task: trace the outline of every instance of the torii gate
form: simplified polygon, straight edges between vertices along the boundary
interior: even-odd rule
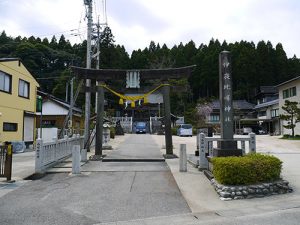
[[[134,71],[139,73],[140,79],[153,79],[160,80],[163,85],[162,88],[164,105],[165,113],[165,132],[166,154],[170,156],[173,155],[173,149],[171,127],[171,121],[170,98],[169,94],[170,92],[170,88],[168,80],[173,79],[188,78],[196,65],[192,65],[190,66],[182,67],[178,68],[160,69],[123,70],[121,69],[89,69],[80,67],[76,67],[72,66],[71,68],[74,74],[80,79],[89,79],[94,81],[98,81],[98,85],[96,88],[98,95],[97,110],[96,131],[96,135],[95,156],[102,156],[102,141],[103,127],[104,105],[104,89],[105,81],[114,80],[126,80],[126,74],[130,71]],[[91,88],[86,88],[85,92],[91,92]]]

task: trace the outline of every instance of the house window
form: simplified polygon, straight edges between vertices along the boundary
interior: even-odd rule
[[[279,109],[275,109],[271,110],[271,118],[278,117],[279,115]]]
[[[210,114],[210,122],[219,122],[220,120],[220,116],[216,114],[212,114],[211,116]]]
[[[296,87],[291,87],[293,88],[290,88],[283,90],[283,99],[295,96],[297,95],[296,91]]]
[[[13,132],[18,130],[18,124],[16,123],[12,123],[4,122],[3,125],[3,131],[6,131]]]
[[[19,95],[20,97],[29,98],[29,83],[26,81],[20,79],[19,82]]]
[[[7,93],[11,93],[12,79],[13,78],[9,75],[1,71],[0,72],[0,91],[7,92]]]
[[[266,116],[266,111],[259,111],[258,114],[259,117]]]

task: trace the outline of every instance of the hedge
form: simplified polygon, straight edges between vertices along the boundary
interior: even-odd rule
[[[213,174],[215,178],[219,183],[229,185],[243,185],[254,184],[262,182],[270,182],[279,179],[282,167],[282,162],[277,158],[275,156],[259,154],[249,154],[242,157],[214,157],[211,161],[213,165]]]

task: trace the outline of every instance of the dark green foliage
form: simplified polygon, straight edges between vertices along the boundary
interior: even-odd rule
[[[261,182],[270,182],[279,179],[282,167],[282,162],[277,158],[275,156],[259,154],[251,154],[241,157],[216,157],[212,159],[213,167],[213,174],[215,178],[219,183],[229,185],[234,185],[255,184]]]
[[[115,127],[110,127],[110,138],[114,139],[115,137]]]
[[[171,129],[172,135],[177,135],[177,129],[179,128],[175,127],[172,127]]]
[[[232,52],[233,99],[242,99],[253,100],[253,90],[259,86],[274,85],[300,75],[300,59],[295,56],[288,59],[283,47],[280,43],[273,46],[269,41],[261,41],[256,45],[252,42],[242,41],[233,43],[221,42],[217,39],[211,39],[209,43],[198,46],[191,40],[187,43],[180,43],[170,48],[166,44],[158,43],[151,41],[148,47],[132,51],[131,58],[123,46],[115,44],[114,36],[111,29],[107,26],[102,33],[100,39],[100,68],[130,69],[165,68],[179,67],[196,64],[197,66],[189,79],[172,82],[173,87],[171,91],[171,111],[176,115],[186,115],[189,123],[193,123],[194,114],[193,110],[199,98],[218,97],[219,93],[218,80],[219,73],[218,56],[221,51],[226,50]],[[71,75],[64,72],[72,65],[86,67],[86,41],[72,45],[64,36],[41,39],[33,36],[11,38],[3,30],[0,34],[0,58],[15,57],[21,58],[27,69],[37,78],[42,90],[56,94],[60,97],[64,96],[66,78]],[[112,81],[108,83],[113,85],[118,89],[123,86]],[[96,63],[94,58],[91,65],[94,69]],[[142,81],[145,86],[147,81]],[[65,78],[57,78],[62,76]]]

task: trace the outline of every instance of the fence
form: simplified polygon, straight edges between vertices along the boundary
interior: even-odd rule
[[[133,118],[131,117],[112,117],[111,119],[114,124],[119,121],[120,121],[121,126],[123,129],[125,133],[132,133],[133,122]]]
[[[150,117],[150,132],[151,134],[159,132],[161,130],[161,126],[162,124],[161,119],[164,117]],[[184,117],[176,117],[179,118],[174,122],[176,123],[171,125],[175,126],[180,125],[180,124],[184,124]]]
[[[220,141],[223,140],[220,136],[214,137],[206,137],[204,133],[201,133],[197,135],[197,139],[198,139],[197,143],[199,143],[199,169],[208,169],[208,163],[207,156],[213,157],[213,150],[214,142]],[[238,136],[234,137],[234,140],[238,142],[238,145],[242,150],[244,156],[246,154],[246,150],[250,153],[255,153],[256,151],[256,138],[254,133],[250,133],[249,135]],[[246,147],[246,142],[250,143],[248,145],[248,150]]]
[[[5,146],[0,146],[0,177],[6,177],[7,179],[7,181],[9,181],[11,180],[12,162],[12,146],[10,145],[3,145]]]
[[[59,140],[55,139],[51,142],[43,143],[43,139],[37,139],[35,147],[36,152],[35,163],[35,172],[37,173],[41,173],[47,168],[52,166],[66,158],[71,156],[72,152],[72,147],[75,145],[80,145],[80,148],[83,149],[84,141],[84,137],[79,135],[74,135],[74,136],[70,138],[66,135],[64,139]]]

